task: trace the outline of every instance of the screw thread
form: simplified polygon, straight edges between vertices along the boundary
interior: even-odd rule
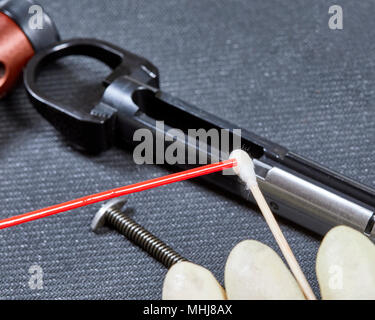
[[[107,212],[106,219],[107,223],[111,225],[119,232],[131,241],[143,249],[169,269],[174,264],[181,261],[188,261],[167,245],[129,217],[118,209],[110,208]]]

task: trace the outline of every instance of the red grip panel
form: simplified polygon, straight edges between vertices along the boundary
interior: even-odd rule
[[[17,80],[22,70],[31,57],[34,55],[34,50],[30,42],[27,37],[18,25],[10,18],[5,14],[0,12],[0,98],[2,97],[10,90]]]

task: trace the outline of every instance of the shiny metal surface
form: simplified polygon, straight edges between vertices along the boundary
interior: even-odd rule
[[[264,164],[258,161],[255,161],[257,175],[259,184],[261,188],[265,193],[270,205],[276,213],[321,234],[327,232],[331,227],[342,224],[350,226],[364,233],[367,229],[373,239],[375,237],[374,226],[369,230],[369,225],[372,221],[373,211],[358,204],[348,200],[334,193],[324,189],[312,183],[276,167],[272,167]]]

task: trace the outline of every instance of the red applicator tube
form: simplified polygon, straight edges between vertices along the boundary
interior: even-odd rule
[[[50,18],[44,13],[43,8],[35,3],[28,0],[9,0],[5,1],[0,1],[0,98],[7,94],[16,83],[22,70],[32,56],[40,50],[59,40],[59,36],[55,26]],[[37,23],[34,25],[30,19],[34,19]],[[39,14],[39,17],[34,16]]]
[[[237,165],[237,161],[233,159],[228,160],[184,171],[161,177],[141,182],[118,188],[83,197],[66,202],[16,216],[5,219],[0,221],[0,229],[11,227],[20,224],[43,218],[52,215],[85,206],[102,201],[108,200],[113,198],[151,189],[176,182],[194,178],[231,168]]]

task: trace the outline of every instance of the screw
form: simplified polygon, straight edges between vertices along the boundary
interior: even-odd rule
[[[119,197],[111,200],[102,206],[100,210],[96,214],[91,224],[91,229],[95,232],[105,224],[109,225],[126,237],[132,242],[140,247],[169,269],[174,264],[181,261],[188,261],[166,244],[148,231],[125,214],[122,210],[123,207],[127,201],[127,197]]]

